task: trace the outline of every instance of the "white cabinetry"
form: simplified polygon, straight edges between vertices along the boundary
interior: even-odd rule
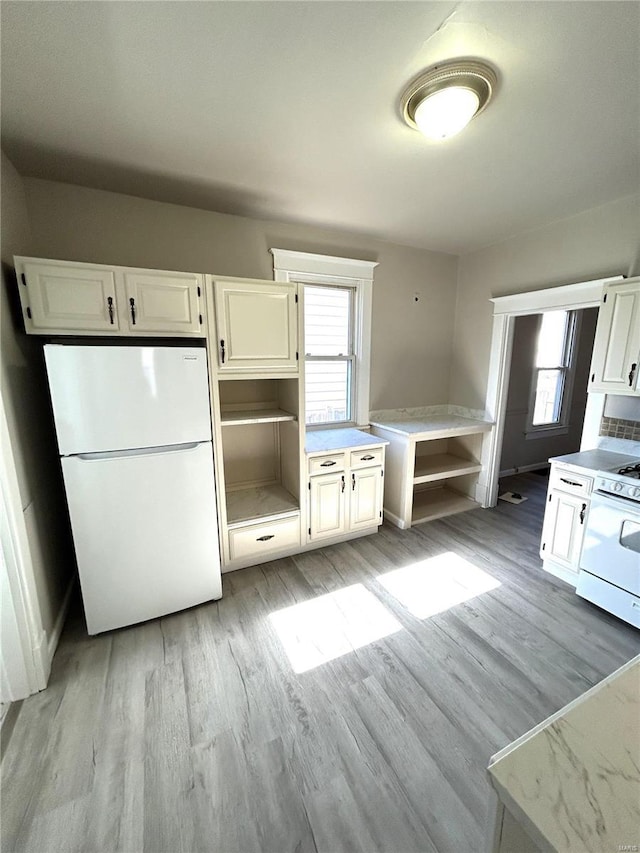
[[[604,291],[599,313],[593,355],[591,380],[588,391],[600,392],[623,395],[640,395],[639,365],[640,359],[640,279],[636,279],[606,285]]]
[[[16,258],[16,267],[25,324],[27,332],[44,334],[61,333],[76,334],[80,332],[103,333],[118,333],[120,328],[116,297],[116,278],[114,269],[92,265],[69,264]]]
[[[200,304],[202,285],[202,276],[196,274],[163,272],[159,271],[126,270],[122,273],[124,278],[125,304],[128,330],[134,335],[142,332],[167,333],[175,333],[184,336],[200,335],[203,322],[202,311]]]
[[[308,460],[309,525],[308,530],[309,541],[314,542],[321,539],[333,539],[362,531],[373,532],[382,522],[382,511],[384,480],[384,445],[380,443],[370,445],[355,451],[348,448],[341,452],[310,456]],[[344,430],[352,434],[356,430]]]
[[[211,279],[215,302],[215,325],[217,337],[217,364],[220,373],[241,372],[245,373],[264,372],[274,373],[298,372],[298,346],[297,285],[293,283],[272,283],[261,281]]]
[[[581,551],[593,484],[593,477],[573,469],[552,463],[541,542],[540,553],[545,570],[575,586],[578,575]]]
[[[201,337],[205,336],[204,319],[204,277],[200,274],[173,272],[16,257],[15,262],[26,332],[32,334],[61,335],[107,335],[128,336]]]

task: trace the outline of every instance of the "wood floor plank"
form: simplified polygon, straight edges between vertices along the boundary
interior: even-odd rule
[[[32,853],[249,853],[373,851],[434,853],[480,848],[489,791],[485,769],[492,754],[639,653],[639,632],[577,597],[570,587],[542,570],[538,551],[546,488],[544,477],[520,475],[503,482],[503,489],[527,494],[526,502],[442,519],[404,531],[385,524],[378,534],[225,575],[223,599],[141,625],[88,638],[79,601],[74,604],[57,652],[48,689],[22,702],[2,758],[2,850]],[[446,600],[460,566],[491,583]],[[399,570],[407,586],[404,593],[390,581]],[[314,654],[312,664],[301,659],[301,648]],[[282,630],[282,614],[292,621]]]

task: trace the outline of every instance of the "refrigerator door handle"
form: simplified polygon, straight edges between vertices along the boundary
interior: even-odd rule
[[[121,458],[149,456],[161,454],[193,451],[202,444],[208,444],[211,442],[194,442],[177,445],[170,445],[147,448],[141,448],[113,451],[71,454],[69,458],[75,458],[84,461],[96,461]]]

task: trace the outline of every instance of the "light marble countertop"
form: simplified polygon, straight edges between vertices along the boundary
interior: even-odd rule
[[[305,450],[308,455],[319,453],[349,449],[350,450],[375,446],[379,447],[389,443],[380,437],[355,428],[345,428],[343,429],[330,429],[307,431],[305,441]]]
[[[550,458],[549,462],[555,462],[591,471],[607,471],[640,462],[640,458],[599,448],[590,450],[567,454]]]
[[[383,421],[371,421],[371,425],[403,435],[417,438],[424,434],[427,438],[444,437],[451,435],[458,435],[489,431],[493,426],[492,422],[485,420],[444,413],[419,417],[406,417],[402,419]]]
[[[542,850],[582,853],[589,851],[606,851],[633,850],[640,844],[640,655],[603,681],[493,757],[488,772],[500,800]]]

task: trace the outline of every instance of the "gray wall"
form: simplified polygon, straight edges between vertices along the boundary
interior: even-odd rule
[[[13,254],[30,254],[33,244],[22,179],[3,152],[1,161],[2,219],[1,240],[2,278],[0,315],[1,391],[11,437],[11,448],[19,484],[21,506],[28,535],[42,624],[48,640],[51,635],[63,598],[75,569],[61,476],[40,341],[23,334],[13,266]]]
[[[439,404],[448,400],[457,272],[457,257],[399,246],[348,233],[250,219],[37,179],[25,179],[26,196],[33,235],[33,253],[42,257],[272,279],[271,247],[358,258],[379,262],[374,279],[370,405],[372,409]],[[421,294],[416,303],[414,293]]]
[[[634,195],[507,240],[460,258],[450,399],[455,404],[483,408],[485,404],[492,330],[492,304],[488,301],[491,297],[524,292],[629,272],[640,248],[640,195]]]
[[[567,434],[550,437],[538,437],[527,439],[525,435],[536,346],[539,315],[528,315],[516,318],[514,331],[513,350],[510,373],[500,471],[506,471],[547,462],[549,457],[577,451],[580,447],[587,396],[587,388],[598,310],[594,308],[581,311],[580,336],[577,343],[576,366]]]

